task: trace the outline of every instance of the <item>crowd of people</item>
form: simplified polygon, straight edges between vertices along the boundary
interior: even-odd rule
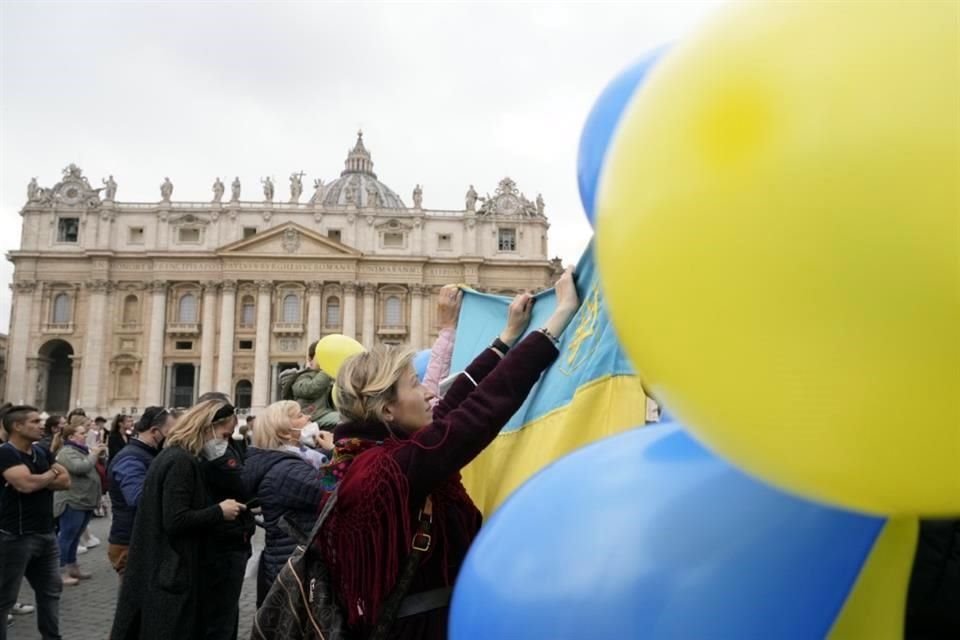
[[[449,377],[454,332],[462,294],[455,286],[442,290],[438,311],[441,330],[423,380],[416,375],[411,350],[382,345],[348,359],[335,379],[313,366],[313,343],[305,366],[281,375],[281,399],[241,423],[236,409],[224,394],[208,393],[181,414],[163,407],[147,407],[137,417],[117,416],[109,426],[103,418],[89,419],[82,410],[45,419],[35,407],[6,405],[0,412],[4,443],[0,448],[0,616],[33,611],[16,601],[24,577],[35,593],[37,626],[43,639],[61,639],[59,608],[61,591],[90,577],[77,558],[100,543],[86,531],[92,516],[111,517],[106,553],[118,579],[117,604],[109,636],[114,640],[183,638],[236,640],[241,616],[255,615],[238,607],[245,574],[256,565],[256,603],[260,608],[289,558],[304,541],[323,558],[339,610],[355,637],[439,640],[446,637],[448,606],[456,575],[481,524],[481,515],[461,484],[459,471],[491,443],[558,355],[559,340],[580,304],[570,269],[556,283],[556,309],[544,325],[528,333],[534,298],[523,294],[512,300],[504,330],[462,371]],[[263,553],[254,559],[252,541],[258,525],[265,530]],[[314,538],[308,536],[322,512],[329,512]],[[6,639],[6,625],[0,625],[0,640]]]

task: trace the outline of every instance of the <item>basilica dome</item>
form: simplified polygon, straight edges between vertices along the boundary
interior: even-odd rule
[[[364,146],[361,131],[358,135],[354,148],[350,150],[340,177],[324,187],[321,203],[327,206],[356,206],[362,208],[387,209],[405,209],[406,207],[397,193],[378,180],[373,170],[373,164],[370,153]]]

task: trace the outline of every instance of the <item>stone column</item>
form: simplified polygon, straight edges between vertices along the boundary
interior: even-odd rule
[[[409,340],[411,347],[415,349],[422,349],[423,333],[423,287],[419,284],[413,284],[411,287],[411,314]]]
[[[279,365],[276,363],[271,364],[270,383],[270,402],[272,403],[278,401],[277,391],[277,387],[278,371]]]
[[[342,282],[343,295],[342,308],[342,334],[351,338],[356,338],[356,291],[357,283],[353,282]]]
[[[221,283],[221,300],[218,360],[216,390],[232,397],[233,391],[232,387],[234,351],[234,342],[236,319],[235,299],[237,285],[236,281],[228,280]]]
[[[163,390],[161,403],[158,404],[168,407],[174,405],[174,391],[175,385],[174,368],[174,364],[168,364],[165,368],[165,373],[162,385]]]
[[[259,412],[269,404],[270,392],[270,364],[271,308],[273,284],[268,281],[257,281],[259,290],[257,308],[257,314],[254,375],[252,407],[255,412]]]
[[[42,411],[45,407],[45,385],[46,379],[43,372],[42,358],[38,357],[31,357],[27,359],[26,371],[27,369],[27,386],[26,395],[22,404],[26,404],[37,407]]]
[[[194,372],[194,380],[192,401],[192,405],[196,404],[200,395],[198,382],[201,372],[198,371],[199,365],[193,364]]]
[[[144,407],[149,406],[165,406],[163,372],[163,358],[165,339],[166,304],[167,300],[167,283],[162,281],[153,281],[149,287],[152,292],[150,327],[147,338],[148,342],[144,381],[141,393],[141,403]]]
[[[374,309],[376,285],[372,283],[363,283],[363,316],[362,345],[368,349],[372,348],[374,344],[375,318],[374,313]]]
[[[33,297],[37,285],[33,280],[26,282],[14,282],[12,286],[14,292],[13,311],[11,327],[8,344],[7,365],[7,381],[6,400],[18,404],[26,403],[28,378],[26,372],[28,349],[32,323]]]
[[[216,341],[216,309],[218,286],[218,282],[208,281],[203,284],[202,320],[201,333],[201,358],[199,370],[198,390],[200,395],[214,390],[214,378],[215,370],[214,366]]]
[[[307,286],[307,290],[309,298],[308,305],[308,312],[306,334],[308,343],[317,340],[321,337],[322,305],[322,296],[323,284],[320,282],[310,282]]]
[[[72,370],[71,381],[71,388],[69,398],[70,402],[67,404],[72,408],[76,408],[81,406],[79,400],[81,386],[80,381],[82,376],[83,364],[83,356],[73,356],[71,363]]]
[[[84,366],[82,370],[82,377],[80,395],[80,406],[91,412],[100,412],[100,385],[103,368],[103,359],[108,350],[105,344],[107,294],[110,284],[104,280],[93,280],[86,283],[88,292],[86,333],[84,345]]]

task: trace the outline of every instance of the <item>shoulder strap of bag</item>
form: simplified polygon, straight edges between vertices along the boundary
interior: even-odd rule
[[[384,603],[376,626],[369,637],[369,640],[386,640],[392,628],[403,600],[410,588],[417,570],[422,562],[424,556],[432,545],[431,531],[433,515],[432,498],[428,496],[419,515],[419,525],[411,543],[411,550],[406,559],[398,581]]]
[[[311,544],[319,531],[322,525],[331,512],[337,500],[338,494],[338,489],[335,489],[326,502],[317,520],[307,536],[307,544]]]

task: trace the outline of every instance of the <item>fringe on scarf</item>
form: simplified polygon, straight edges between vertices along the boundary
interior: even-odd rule
[[[340,483],[338,502],[315,541],[327,563],[350,627],[368,629],[374,626],[383,605],[399,578],[400,571],[409,552],[415,523],[411,513],[420,506],[410,504],[408,482],[399,465],[389,453],[401,443],[387,443],[366,451],[350,461],[349,470]],[[447,527],[453,517],[463,521],[458,524],[468,531],[475,532],[479,526],[479,515],[456,474],[432,493],[434,515],[432,533],[435,542],[423,561],[425,565],[437,549],[442,548],[441,568],[446,585],[450,585],[455,577],[450,575],[449,548],[445,543]]]

